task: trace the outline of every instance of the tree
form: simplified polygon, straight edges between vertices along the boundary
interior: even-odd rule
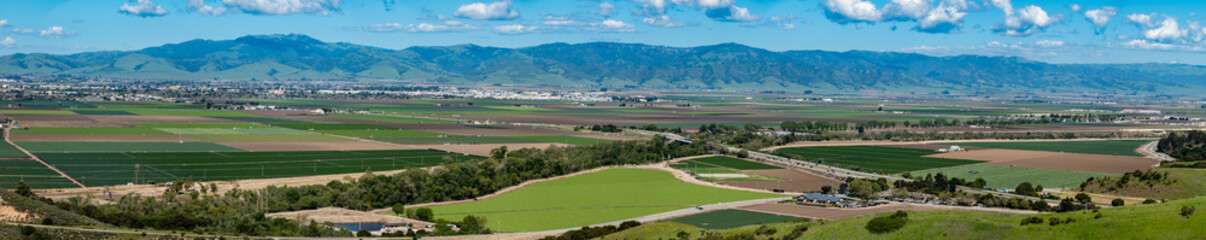
[[[1022,182],[1016,187],[1014,191],[1016,194],[1029,196],[1033,196],[1036,194],[1035,192],[1032,184],[1028,182]]]
[[[365,229],[360,229],[356,234],[357,237],[368,237],[372,236],[371,232],[369,230]]]
[[[1091,197],[1087,194],[1085,193],[1079,193],[1073,198],[1079,202],[1083,204],[1086,204],[1092,201]]]
[[[1125,205],[1125,201],[1119,198],[1116,198],[1111,201],[1111,205],[1115,207],[1123,206]]]
[[[829,185],[824,185],[826,186],[822,186],[821,189],[822,194],[829,194],[832,192],[833,188],[833,187]]]
[[[491,155],[491,158],[496,159],[503,159],[507,156],[508,150],[506,146],[500,146],[500,147],[493,149],[490,151]]]
[[[434,214],[433,209],[424,207],[422,208],[417,209],[415,214],[417,219],[425,221],[430,221],[434,218]]]
[[[470,215],[466,215],[460,223],[461,233],[469,233],[473,234],[478,233],[482,233],[486,230],[487,222],[486,218],[478,216]]]
[[[977,188],[984,188],[987,184],[986,180],[985,180],[982,178],[976,178],[970,185],[970,187]]]
[[[860,197],[866,199],[873,199],[876,192],[874,184],[868,181],[857,179],[850,182],[850,195]]]
[[[405,207],[403,203],[396,203],[392,206],[392,210],[395,214],[400,215],[405,215]]]
[[[16,193],[23,196],[28,197],[34,196],[34,194],[29,186],[22,180],[18,181],[15,192]]]

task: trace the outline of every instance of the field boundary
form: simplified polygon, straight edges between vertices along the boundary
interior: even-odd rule
[[[1036,142],[1059,141],[1099,141],[1122,140],[1150,140],[1153,138],[1077,138],[1073,139],[975,139],[953,140],[908,141],[800,141],[778,146],[774,146],[760,149],[761,152],[768,152],[783,148],[806,147],[839,146],[870,146],[893,145],[919,145],[941,143],[983,142]]]
[[[88,187],[82,183],[54,166],[36,156],[29,151],[11,141],[9,137],[11,134],[11,127],[6,125],[3,129],[3,133],[5,142],[11,145],[17,149],[23,152],[31,158],[36,161],[42,164],[48,168],[56,172],[73,183],[77,185],[82,188]]]

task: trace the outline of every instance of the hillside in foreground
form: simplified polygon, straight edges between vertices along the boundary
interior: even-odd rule
[[[1206,198],[1195,198],[1158,204],[1138,205],[1089,211],[1037,214],[1022,214],[970,211],[945,211],[907,212],[908,223],[896,231],[882,234],[871,233],[864,227],[874,218],[890,214],[872,215],[848,219],[799,223],[781,223],[763,225],[756,225],[718,231],[705,231],[695,227],[678,223],[666,222],[645,225],[610,235],[603,239],[674,239],[679,237],[679,231],[689,234],[691,239],[698,239],[704,235],[729,239],[781,239],[790,234],[796,229],[805,229],[800,237],[806,239],[1198,239],[1206,234],[1206,214],[1196,210],[1206,209]],[[1031,216],[1041,218],[1043,223],[1021,225],[1022,220]],[[1185,217],[1182,208],[1194,208],[1196,212]],[[1050,224],[1051,218],[1058,218],[1061,223],[1057,225]],[[1073,222],[1065,224],[1070,218]]]

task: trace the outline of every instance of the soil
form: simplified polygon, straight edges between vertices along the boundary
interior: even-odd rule
[[[770,176],[785,179],[782,181],[745,181],[721,182],[721,184],[745,188],[754,189],[772,190],[777,188],[789,192],[795,192],[799,193],[806,192],[820,192],[822,186],[828,185],[837,188],[842,182],[832,178],[828,178],[794,170],[786,169],[775,169],[773,170],[748,170],[743,172],[760,175]]]
[[[179,141],[192,142],[202,141],[192,138],[183,136],[167,134],[149,134],[145,135],[137,134],[18,134],[11,136],[12,140],[18,142],[175,142]]]
[[[1024,167],[1063,170],[1098,172],[1119,174],[1139,170],[1146,170],[1155,167],[1160,161],[1142,157],[1114,156],[1091,154],[1064,153],[1036,151],[997,149],[983,149],[970,151],[944,153],[929,155],[925,157],[960,159],[986,161],[991,165]]]
[[[99,122],[120,123],[247,123],[249,122],[235,120],[214,118],[195,116],[151,116],[129,115],[93,115],[85,117]]]
[[[428,226],[434,223],[395,216],[365,212],[333,207],[326,207],[313,210],[307,210],[266,214],[267,216],[272,217],[302,220],[298,222],[307,222],[313,220],[319,223],[328,222],[339,224],[356,223],[360,222],[367,223],[381,223],[400,222],[404,221],[415,225]]]
[[[910,211],[921,211],[944,210],[949,209],[938,206],[919,205],[891,203],[891,204],[862,208],[848,208],[822,207],[791,204],[769,203],[741,207],[738,209],[761,212],[815,219],[822,219],[831,220],[849,218],[878,213],[893,212],[901,210]]]

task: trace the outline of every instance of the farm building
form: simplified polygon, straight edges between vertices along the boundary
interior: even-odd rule
[[[843,204],[847,202],[846,200],[839,197],[815,193],[807,193],[799,196],[794,197],[795,200],[799,201],[812,203],[833,204]]]

